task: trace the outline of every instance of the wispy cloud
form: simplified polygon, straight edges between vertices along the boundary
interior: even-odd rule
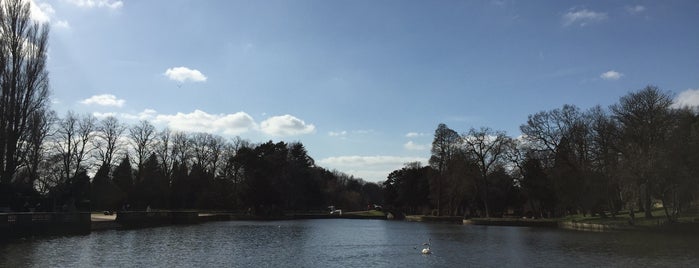
[[[109,94],[102,94],[100,95],[95,95],[89,98],[80,101],[80,103],[88,105],[110,106],[115,107],[121,107],[127,102],[123,99],[118,99],[115,95]]]
[[[219,133],[229,135],[238,135],[256,129],[257,125],[252,117],[248,114],[244,112],[239,112],[231,114],[210,114],[197,109],[190,113],[178,113],[170,115],[166,114],[162,114],[152,115],[155,123],[163,123],[172,129],[191,132],[198,132]]]
[[[51,23],[53,27],[61,29],[71,29],[70,25],[67,20],[58,18],[55,10],[51,4],[47,2],[43,2],[39,0],[29,0],[30,10],[30,15],[32,20],[39,23]],[[64,2],[83,8],[106,8],[114,10],[123,7],[123,1],[105,0],[64,0]]]
[[[347,131],[343,130],[344,131],[332,131],[328,132],[328,135],[332,137],[342,137],[347,135]]]
[[[307,123],[303,120],[291,115],[283,115],[270,117],[258,124],[248,113],[242,111],[229,114],[213,114],[197,109],[188,113],[163,114],[151,109],[146,109],[138,113],[92,113],[97,117],[116,116],[131,121],[148,120],[155,124],[163,125],[175,130],[191,132],[204,132],[216,134],[231,135],[237,135],[249,132],[255,132],[268,135],[281,137],[286,136],[294,136],[315,133],[315,125]]]
[[[182,83],[189,81],[194,82],[205,82],[208,78],[198,70],[185,67],[174,67],[166,70],[164,74],[166,76],[171,80],[173,80]]]
[[[697,108],[698,106],[699,108],[699,89],[687,89],[679,94],[674,100],[673,105],[674,108],[693,107]]]
[[[124,4],[123,3],[122,1],[108,0],[65,0],[69,3],[82,8],[106,8],[111,9],[113,10],[122,8]]]
[[[155,120],[158,114],[156,110],[152,109],[145,109],[145,110],[136,114],[127,114],[129,113],[122,114],[123,117],[128,120],[140,121],[141,120]]]
[[[623,75],[622,73],[612,70],[611,70],[601,74],[600,77],[601,78],[605,80],[616,80],[620,79]]]
[[[428,159],[421,157],[399,156],[338,156],[325,158],[316,162],[329,169],[337,169],[349,174],[371,181],[378,181],[385,180],[390,172],[403,167],[405,163],[416,162],[427,163]]]
[[[580,26],[585,26],[591,23],[596,23],[607,19],[607,14],[602,12],[597,12],[590,10],[586,9],[572,8],[562,16],[564,26],[568,26],[576,24]]]
[[[427,134],[423,133],[414,132],[410,132],[406,134],[405,137],[411,138],[416,137],[424,136]]]
[[[55,27],[65,29],[70,29],[70,24],[65,20],[58,20],[52,25]]]
[[[428,150],[432,147],[428,144],[419,144],[412,141],[409,141],[403,145],[406,150],[419,151],[423,151]]]
[[[47,23],[51,21],[51,17],[55,15],[55,11],[52,6],[48,3],[42,3],[44,2],[39,3],[33,0],[29,0],[30,10],[30,18],[36,22],[41,23]]]
[[[118,115],[117,113],[111,112],[104,112],[106,113],[100,112],[93,112],[92,115],[97,118],[100,119],[102,119],[108,117],[117,117]]]
[[[375,131],[370,129],[363,129],[359,130],[353,130],[349,131],[345,130],[337,131],[332,131],[328,132],[328,136],[335,137],[340,137],[344,139],[348,136],[352,136],[367,135],[374,133],[375,133]]]
[[[348,167],[357,167],[369,165],[397,165],[401,166],[406,163],[420,161],[425,161],[426,159],[422,157],[415,157],[393,156],[338,156],[336,157],[331,157],[325,158],[320,160],[319,163],[326,164],[336,165]]]
[[[625,7],[626,11],[630,14],[637,14],[642,12],[646,10],[647,9],[643,6],[641,5],[637,5],[635,6],[629,6]]]
[[[312,124],[308,124],[304,121],[300,119],[293,116],[286,114],[288,115],[275,116],[265,120],[260,123],[260,129],[263,133],[274,136],[292,136],[296,135],[313,133],[315,130],[315,126]]]

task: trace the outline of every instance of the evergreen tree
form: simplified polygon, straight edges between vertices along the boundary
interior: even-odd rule
[[[122,198],[121,203],[130,205],[132,192],[134,183],[133,180],[133,172],[128,155],[122,159],[122,160],[116,168],[113,173],[113,180],[115,184],[122,193]]]

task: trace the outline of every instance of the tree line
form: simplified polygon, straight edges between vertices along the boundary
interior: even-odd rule
[[[353,210],[384,201],[390,207],[408,212],[493,217],[507,214],[552,217],[575,213],[607,215],[628,212],[632,217],[639,209],[649,218],[654,207],[662,207],[668,220],[674,220],[697,199],[699,167],[699,117],[697,109],[673,107],[671,94],[652,86],[627,94],[609,107],[597,106],[584,111],[572,104],[534,114],[520,127],[523,136],[514,138],[486,127],[472,128],[461,134],[440,123],[436,129],[429,164],[412,163],[392,172],[380,186],[316,166],[301,143],[270,142],[254,144],[239,138],[230,140],[211,134],[158,130],[147,120],[129,126],[114,117],[98,118],[71,112],[59,117],[49,106],[49,77],[46,68],[49,25],[31,21],[29,2],[22,0],[9,0],[0,2],[0,208],[16,210],[105,209],[142,209],[147,208],[244,210],[251,213],[273,215],[288,210],[322,209],[329,204]]]
[[[652,85],[621,97],[618,102],[606,108],[597,106],[584,111],[573,105],[564,105],[558,108],[529,115],[527,122],[520,126],[522,136],[514,138],[485,127],[460,134],[441,123],[435,131],[429,166],[412,163],[391,173],[383,184],[386,204],[410,213],[425,213],[490,217],[510,214],[537,217],[554,217],[573,214],[612,216],[628,212],[633,223],[635,211],[643,211],[646,218],[652,218],[652,209],[662,207],[668,220],[673,221],[699,198],[699,115],[697,107],[675,107],[670,94]]]
[[[238,138],[230,140],[214,134],[178,132],[167,129],[158,130],[148,120],[128,125],[111,116],[100,119],[88,114],[80,115],[70,111],[60,117],[49,107],[49,79],[46,67],[49,25],[31,21],[29,2],[22,0],[8,0],[0,4],[0,209],[20,211],[35,210],[53,211],[60,210],[105,210],[157,208],[162,209],[208,209],[235,210],[264,215],[278,215],[287,210],[320,210],[332,205],[348,209],[361,209],[368,204],[381,203],[381,189],[378,185],[335,171],[330,171],[315,165],[302,143],[268,142],[257,144]]]
[[[99,120],[91,115],[79,115],[69,111],[62,119],[51,113],[43,114],[43,137],[37,145],[38,152],[18,152],[22,154],[33,154],[35,158],[22,158],[12,178],[3,184],[6,204],[17,210],[23,202],[38,203],[30,200],[44,200],[51,209],[110,210],[129,209],[142,210],[148,207],[162,209],[203,209],[236,210],[265,215],[278,215],[287,210],[323,210],[329,205],[358,210],[369,204],[381,203],[382,193],[378,184],[368,182],[337,171],[330,171],[316,165],[301,142],[269,142],[254,144],[238,137],[229,140],[215,134],[179,132],[166,128],[159,131],[147,119],[129,126],[112,116]]]
[[[238,137],[229,140],[215,134],[178,132],[166,128],[159,131],[146,119],[128,127],[112,115],[100,120],[91,115],[79,115],[69,112],[62,119],[51,113],[43,114],[43,137],[37,145],[38,152],[18,152],[22,154],[33,154],[35,164],[31,163],[32,158],[21,158],[14,175],[2,186],[16,196],[7,202],[16,209],[24,202],[34,199],[43,199],[51,209],[110,210],[128,209],[141,210],[148,208],[169,209],[203,209],[236,210],[265,215],[278,215],[287,210],[321,210],[330,205],[357,210],[369,204],[382,203],[380,186],[336,171],[329,171],[316,165],[301,142],[269,142],[254,144]]]

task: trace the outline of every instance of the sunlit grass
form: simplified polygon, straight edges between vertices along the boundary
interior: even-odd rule
[[[565,216],[561,220],[596,224],[615,225],[629,225],[630,218],[628,212],[629,211],[622,211],[613,218],[611,214],[606,217],[597,216],[584,216],[580,214]],[[636,211],[634,214],[634,225],[636,226],[655,227],[667,224],[668,220],[663,209],[661,208],[651,210],[652,218],[646,218],[644,211]],[[682,214],[678,217],[677,222],[682,223],[695,223],[699,218],[699,214],[695,212],[691,213],[686,213]]]
[[[347,212],[347,214],[355,215],[360,216],[372,217],[381,216],[385,216],[385,213],[382,211],[374,210],[371,210],[367,211],[351,212]]]

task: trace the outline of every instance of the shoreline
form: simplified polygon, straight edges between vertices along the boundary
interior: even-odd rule
[[[140,212],[123,212],[110,216],[104,216],[94,213],[92,214],[91,231],[112,230],[142,228],[183,224],[196,224],[214,221],[269,221],[292,220],[319,219],[351,219],[374,220],[386,220],[386,215],[366,215],[354,213],[346,213],[342,215],[320,214],[309,213],[307,214],[295,214],[276,216],[263,216],[223,212],[172,211],[162,211]]]
[[[31,236],[40,236],[48,234],[70,234],[74,233],[83,234],[95,231],[133,229],[186,224],[197,224],[215,221],[273,221],[319,219],[350,219],[373,220],[393,220],[383,212],[371,211],[343,213],[343,215],[319,213],[302,213],[278,216],[259,216],[228,212],[170,211],[129,211],[115,213],[115,215],[104,215],[100,213],[90,213],[86,212],[76,213],[0,213],[1,240]],[[460,216],[444,216],[406,215],[403,221],[412,222],[441,223],[469,225],[551,228],[588,232],[642,232],[699,234],[699,219],[692,222],[662,223],[662,219],[656,219],[658,225],[626,225],[615,222],[599,223],[594,220],[581,220],[561,218],[551,219],[495,218],[475,218],[465,219]]]

